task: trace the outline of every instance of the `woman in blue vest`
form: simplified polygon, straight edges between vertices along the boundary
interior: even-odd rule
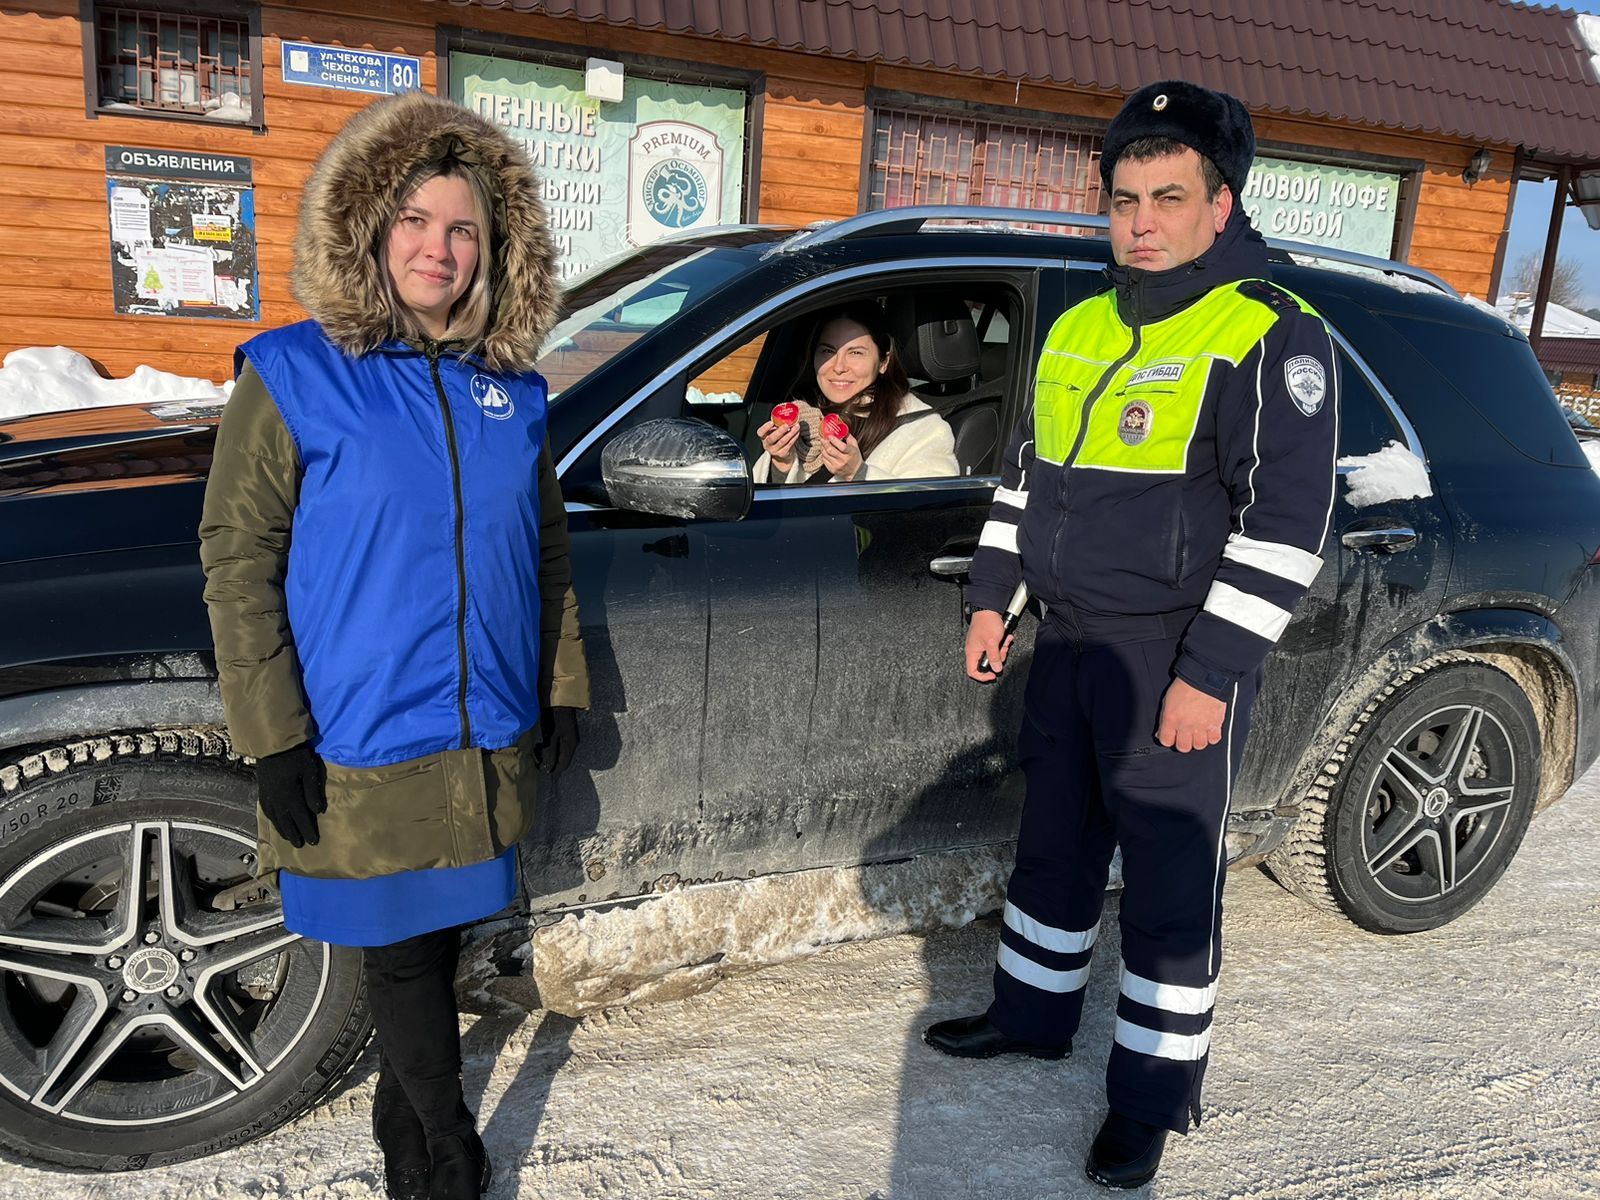
[[[489,1160],[463,1097],[454,978],[462,925],[505,908],[516,895],[516,845],[530,825],[538,768],[561,771],[577,746],[575,711],[589,701],[561,496],[546,438],[546,385],[532,365],[558,300],[551,243],[533,175],[517,142],[473,113],[440,98],[414,93],[375,102],[349,122],[326,149],[304,191],[292,291],[312,319],[252,338],[236,355],[238,381],[220,426],[200,534],[222,693],[234,748],[257,760],[261,870],[277,870],[288,929],[336,945],[364,947],[365,977],[382,1056],[373,1119],[390,1197],[477,1198],[489,1182]]]

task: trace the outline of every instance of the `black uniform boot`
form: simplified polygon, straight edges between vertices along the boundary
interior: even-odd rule
[[[465,1133],[430,1139],[428,1145],[432,1160],[432,1170],[429,1200],[478,1200],[489,1187],[492,1169],[485,1146],[476,1131],[469,1129]]]
[[[387,1068],[380,1068],[380,1078],[373,1102],[372,1123],[374,1138],[383,1155],[386,1193],[391,1200],[428,1200],[431,1167],[426,1135],[420,1121],[401,1087],[387,1075]]]
[[[934,1024],[924,1032],[923,1039],[930,1046],[946,1054],[966,1058],[989,1058],[1007,1054],[1019,1054],[1046,1060],[1060,1060],[1071,1056],[1071,1043],[1051,1045],[1030,1043],[1009,1037],[992,1024],[986,1012],[978,1015],[948,1020]]]
[[[1107,1116],[1092,1145],[1085,1167],[1087,1177],[1098,1184],[1117,1189],[1134,1189],[1150,1181],[1157,1173],[1168,1132],[1166,1128],[1148,1124],[1112,1111]]]

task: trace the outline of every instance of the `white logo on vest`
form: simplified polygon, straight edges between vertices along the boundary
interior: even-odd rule
[[[1284,368],[1286,384],[1295,405],[1307,416],[1315,415],[1322,405],[1326,391],[1326,376],[1322,363],[1312,356],[1303,355],[1288,359]]]
[[[481,374],[475,374],[471,382],[471,392],[474,400],[487,416],[497,420],[506,420],[514,414],[514,405],[511,397],[504,387],[491,378]]]
[[[1138,370],[1130,377],[1126,386],[1130,387],[1144,383],[1155,382],[1179,382],[1186,365],[1180,362],[1158,364]]]

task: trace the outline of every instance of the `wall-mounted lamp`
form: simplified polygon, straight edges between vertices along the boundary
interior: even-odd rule
[[[1487,173],[1492,161],[1492,156],[1488,148],[1480,148],[1472,157],[1462,172],[1462,179],[1469,186],[1473,185],[1481,179]]]

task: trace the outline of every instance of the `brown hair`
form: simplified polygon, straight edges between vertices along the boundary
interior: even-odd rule
[[[909,380],[890,332],[884,311],[875,301],[857,300],[818,314],[808,345],[810,353],[791,391],[795,398],[809,402],[825,412],[838,412],[847,418],[864,459],[889,435],[898,420],[901,402],[910,390]],[[861,326],[871,337],[880,355],[887,360],[887,367],[874,383],[851,400],[850,405],[860,405],[864,411],[852,412],[830,402],[823,394],[816,381],[815,353],[822,331],[831,321],[843,319]]]

